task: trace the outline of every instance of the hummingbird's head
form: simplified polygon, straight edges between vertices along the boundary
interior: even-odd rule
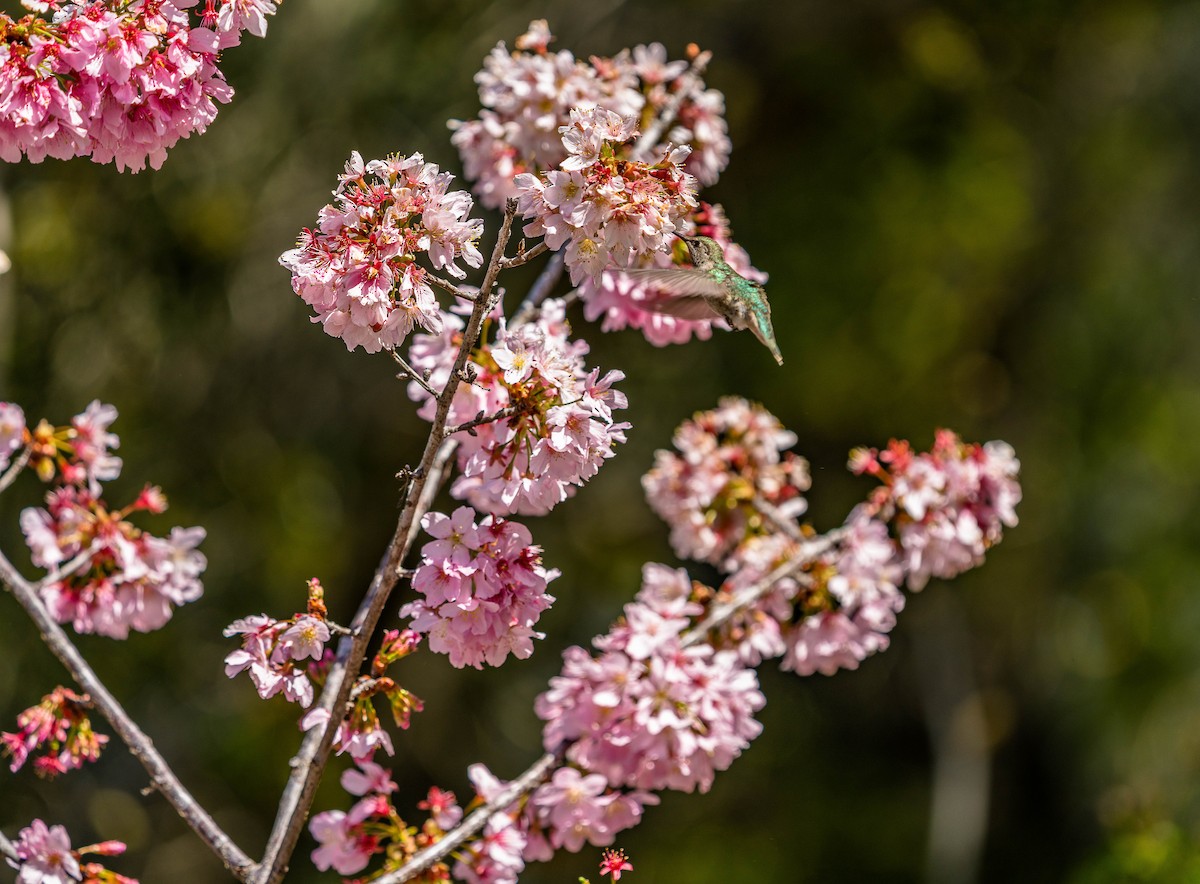
[[[704,270],[709,268],[723,260],[723,251],[719,243],[708,237],[696,235],[678,235],[688,246],[693,265],[698,269]]]

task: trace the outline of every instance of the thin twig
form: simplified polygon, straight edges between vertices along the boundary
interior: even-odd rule
[[[402,370],[402,376],[414,381],[426,391],[431,396],[436,398],[438,394],[429,384],[423,375],[419,373],[399,354],[398,350],[393,348],[390,352],[393,358],[400,366]]]
[[[451,282],[433,274],[426,273],[425,277],[428,281],[450,293],[456,297],[469,302],[475,302],[476,296],[467,293]]]
[[[561,277],[564,268],[565,254],[562,250],[554,253],[550,260],[543,269],[511,320],[510,327],[516,327],[531,320],[537,308],[550,292]]]
[[[132,719],[85,660],[63,629],[52,619],[39,599],[34,586],[24,579],[4,555],[0,552],[0,579],[30,616],[50,650],[62,663],[79,686],[90,695],[95,706],[149,774],[154,788],[159,791],[193,830],[221,859],[232,874],[240,881],[248,881],[255,864],[214,821],[182,784],[148,737]]]
[[[702,51],[692,61],[689,70],[680,75],[681,87],[670,96],[657,117],[643,133],[635,145],[631,154],[634,160],[647,161],[650,150],[657,146],[662,136],[674,121],[683,102],[701,85],[700,76],[706,68],[712,56],[711,51]]]
[[[449,438],[459,432],[468,431],[482,425],[500,420],[506,419],[529,409],[524,403],[505,407],[491,414],[482,415],[444,430],[445,437]]]
[[[91,561],[98,548],[102,545],[102,541],[96,541],[67,562],[50,571],[39,580],[30,586],[38,595],[44,588],[73,575],[78,572]]]
[[[792,556],[764,577],[738,592],[727,603],[714,605],[706,618],[681,636],[681,646],[688,647],[706,639],[709,633],[723,625],[736,614],[770,592],[776,583],[798,571],[841,541],[848,531],[844,527],[804,542]]]
[[[563,755],[561,751],[552,753],[546,753],[516,779],[512,781],[491,800],[465,817],[458,826],[439,841],[417,853],[401,868],[375,879],[374,884],[402,884],[425,872],[438,862],[460,847],[481,830],[495,813],[505,810],[546,780],[554,769],[562,763]]]
[[[0,854],[14,862],[19,862],[19,856],[15,844],[10,840],[0,831]]]
[[[0,493],[3,493],[12,483],[28,462],[32,453],[32,448],[28,445],[0,478]]]
[[[450,375],[451,380],[438,398],[434,419],[421,461],[412,475],[396,530],[351,625],[353,636],[341,640],[316,707],[330,714],[327,721],[309,731],[292,761],[292,773],[285,787],[262,863],[254,880],[258,884],[275,884],[282,879],[327,763],[338,728],[356,678],[362,666],[370,640],[387,601],[398,580],[398,573],[412,540],[412,526],[420,521],[419,502],[424,499],[422,492],[443,442],[445,427],[457,386],[453,379],[461,376],[485,319],[495,306],[493,291],[516,212],[516,200],[509,200],[489,264],[463,333],[463,338]]]
[[[429,475],[421,492],[421,496],[418,502],[417,511],[423,514],[429,512],[437,495],[440,491],[449,471],[449,466],[458,447],[458,443],[453,440],[445,440],[434,459]],[[419,518],[411,523],[405,544],[406,549],[412,550],[421,527]]]
[[[528,250],[518,250],[518,253],[511,258],[506,258],[502,260],[501,269],[508,269],[514,267],[521,266],[549,251],[548,245],[543,241],[532,248]]]
[[[809,539],[803,534],[795,520],[787,517],[775,506],[756,493],[752,502],[754,507],[778,530],[792,540],[798,543],[804,543]]]

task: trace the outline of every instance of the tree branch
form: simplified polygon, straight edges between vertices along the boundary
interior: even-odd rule
[[[30,459],[32,452],[32,448],[27,445],[22,452],[3,475],[0,475],[0,493],[3,493],[12,483]]]
[[[50,616],[38,597],[35,586],[26,581],[4,555],[0,552],[0,579],[35,623],[43,640],[81,688],[90,695],[95,706],[149,774],[154,788],[159,791],[193,830],[221,859],[238,881],[248,881],[255,864],[214,821],[182,784],[148,737],[132,719],[85,660],[66,633]],[[58,573],[65,575],[80,557],[76,558]]]
[[[18,855],[15,844],[10,840],[0,831],[0,853],[6,858],[15,862],[19,861]]]
[[[506,258],[502,260],[501,269],[507,269],[523,265],[549,251],[548,245],[543,241],[527,251],[523,249],[519,249],[517,254],[511,258]]]
[[[285,787],[263,860],[254,881],[258,884],[275,884],[283,878],[322,775],[354,683],[366,655],[367,647],[387,601],[399,577],[400,566],[415,536],[412,527],[420,521],[419,508],[424,488],[442,445],[447,418],[458,385],[453,380],[460,377],[486,318],[494,307],[493,289],[510,235],[516,211],[516,200],[509,200],[485,276],[463,334],[463,338],[446,386],[438,398],[433,424],[420,462],[409,485],[396,530],[351,625],[352,636],[342,639],[316,706],[330,713],[327,721],[309,731],[291,763],[293,770]]]

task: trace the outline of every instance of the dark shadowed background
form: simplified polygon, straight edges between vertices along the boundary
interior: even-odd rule
[[[636,589],[643,561],[673,562],[665,528],[644,506],[638,480],[680,421],[733,392],[759,400],[796,432],[813,469],[812,518],[832,527],[870,486],[843,470],[849,448],[905,436],[926,447],[936,426],[1013,443],[1024,467],[1021,521],[980,570],[912,597],[888,652],[831,679],[763,671],[765,733],[706,796],[670,795],[620,842],[634,859],[633,883],[1069,882],[1200,881],[1194,844],[1200,813],[1200,542],[1196,491],[1200,475],[1200,234],[1200,3],[1094,2],[545,2],[447,0],[288,0],[260,39],[227,52],[225,69],[238,94],[204,135],[177,145],[162,170],[130,176],[82,160],[0,168],[10,215],[13,271],[0,279],[0,396],[61,424],[95,398],[116,404],[125,470],[108,495],[120,503],[152,480],[171,496],[170,512],[142,523],[163,535],[175,524],[206,526],[206,594],[159,633],[121,643],[85,636],[79,643],[199,797],[252,855],[259,855],[298,735],[295,705],[258,700],[246,678],[224,679],[221,628],[240,615],[296,611],[307,577],[322,577],[334,616],[347,620],[395,523],[398,467],[417,458],[425,432],[387,358],[353,353],[315,327],[276,260],[325,202],[348,153],[415,152],[458,172],[445,121],[478,113],[473,75],[488,50],[546,16],[563,47],[583,57],[659,40],[678,58],[689,41],[715,52],[707,82],[726,93],[734,155],[709,198],[722,202],[756,266],[766,270],[784,368],[746,333],[659,350],[633,332],[604,336],[574,313],[576,331],[594,344],[589,364],[626,371],[632,429],[629,442],[578,497],[529,525],[560,577],[536,655],[493,672],[453,671],[442,657],[419,655],[398,673],[429,705],[397,742],[398,807],[411,810],[432,782],[469,796],[465,765],[478,760],[511,777],[539,753],[539,724],[529,709],[568,646],[602,631]],[[145,773],[115,744],[100,764],[47,785],[0,769],[0,825],[10,835],[35,816],[67,824],[76,843],[119,837],[132,849],[115,867],[150,884],[229,880],[158,796],[140,797]],[[65,677],[10,597],[0,596],[0,729]],[[31,574],[15,520],[41,493],[29,478],[0,498],[0,545]],[[595,872],[599,849],[530,867],[522,881],[563,883]],[[316,880],[305,835],[293,881]],[[316,809],[347,806],[332,776]],[[532,275],[506,280],[515,296]]]

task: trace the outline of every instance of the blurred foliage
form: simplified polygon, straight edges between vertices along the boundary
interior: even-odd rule
[[[936,425],[1013,443],[1023,463],[1022,521],[979,571],[913,598],[888,651],[853,673],[804,680],[765,669],[765,733],[706,796],[671,795],[622,841],[642,882],[1159,882],[1196,880],[1195,841],[1200,821],[1200,316],[1200,170],[1200,2],[726,2],[287,0],[265,39],[229,51],[225,70],[238,93],[205,134],[178,145],[161,171],[130,176],[82,161],[0,168],[11,215],[13,272],[0,278],[0,396],[61,423],[96,397],[117,404],[125,472],[111,492],[117,503],[147,480],[162,484],[174,504],[153,526],[204,524],[208,591],[161,632],[120,645],[88,636],[79,643],[199,797],[252,855],[260,850],[298,737],[293,706],[259,701],[247,682],[224,679],[222,626],[249,612],[289,613],[302,605],[304,579],[321,576],[335,616],[346,620],[395,524],[397,468],[417,457],[424,431],[387,359],[349,353],[311,324],[276,259],[323,204],[348,153],[417,152],[457,172],[444,121],[478,112],[472,76],[489,48],[548,16],[562,46],[584,56],[658,39],[678,58],[690,41],[715,51],[708,81],[727,95],[734,160],[709,197],[721,201],[756,265],[767,271],[784,369],[746,333],[659,351],[632,334],[601,336],[575,315],[597,366],[623,368],[635,426],[628,444],[579,497],[530,526],[561,576],[537,654],[498,672],[452,672],[443,659],[419,654],[404,676],[429,705],[398,742],[397,775],[410,808],[432,782],[468,795],[465,766],[480,759],[506,777],[536,756],[540,729],[529,707],[567,647],[601,631],[635,590],[643,561],[672,561],[664,529],[641,503],[638,478],[681,420],[730,392],[757,398],[795,430],[813,467],[812,516],[819,528],[837,523],[867,488],[842,470],[848,448],[904,435],[926,446]],[[36,816],[67,824],[76,839],[121,838],[132,848],[118,867],[148,883],[228,879],[158,796],[139,797],[146,775],[115,746],[98,767],[48,785],[0,772],[6,832]],[[930,672],[956,676],[985,725],[977,747],[991,773],[983,854],[956,876],[929,853],[936,709]],[[0,723],[64,679],[8,596],[0,597]],[[40,492],[27,480],[0,498],[0,544],[26,566],[15,518]],[[599,849],[530,868],[523,882],[559,882],[595,872]],[[1109,827],[1113,798],[1157,813],[1157,828]],[[317,808],[346,805],[331,776]],[[304,842],[292,880],[315,881]],[[537,269],[505,280],[517,297]]]

